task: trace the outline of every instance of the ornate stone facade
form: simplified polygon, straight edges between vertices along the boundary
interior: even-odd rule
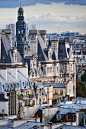
[[[30,40],[30,46],[34,54],[36,53],[38,56],[38,58],[33,55],[33,59],[30,61],[31,65],[30,70],[30,80],[33,81],[39,81],[39,80],[43,82],[50,82],[61,83],[65,83],[66,85],[66,87],[70,80],[71,81],[73,86],[71,91],[72,91],[71,95],[76,97],[76,61],[74,57],[73,58],[72,50],[69,46],[68,40],[62,40],[62,41],[58,39],[50,39],[48,45],[46,45],[45,41],[42,37],[41,33],[36,30],[37,34],[36,35],[35,45],[33,39],[31,37]],[[33,30],[30,31],[30,37],[33,34]],[[69,95],[70,94],[68,90],[65,93]],[[37,50],[36,52],[36,48],[37,47]],[[35,47],[35,46],[36,43],[36,47]],[[34,43],[34,47],[33,45]],[[34,62],[35,60],[35,64]],[[32,31],[32,34],[31,33]],[[46,34],[45,35],[46,37]]]

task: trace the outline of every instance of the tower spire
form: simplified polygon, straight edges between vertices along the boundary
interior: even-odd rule
[[[21,0],[20,1],[20,8],[21,6]]]

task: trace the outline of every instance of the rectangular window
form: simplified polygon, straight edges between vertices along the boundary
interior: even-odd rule
[[[33,105],[35,105],[35,100],[33,100]]]
[[[50,73],[52,73],[52,67],[50,67]]]
[[[58,94],[58,90],[56,88],[55,93],[56,94]]]
[[[54,71],[54,66],[53,68],[53,73]]]
[[[63,94],[63,90],[60,90],[60,94],[62,95]]]
[[[39,99],[39,104],[41,104],[41,99]]]
[[[49,67],[47,67],[47,73],[49,73]]]
[[[64,70],[65,74],[67,71],[67,67],[65,65]]]
[[[45,102],[45,98],[43,98],[43,102]]]

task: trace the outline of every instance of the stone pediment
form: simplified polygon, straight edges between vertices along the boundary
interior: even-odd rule
[[[68,61],[70,60],[65,57],[63,60],[64,61]]]

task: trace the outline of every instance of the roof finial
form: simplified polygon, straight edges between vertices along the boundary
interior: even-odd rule
[[[20,8],[21,6],[21,0],[20,1]]]

